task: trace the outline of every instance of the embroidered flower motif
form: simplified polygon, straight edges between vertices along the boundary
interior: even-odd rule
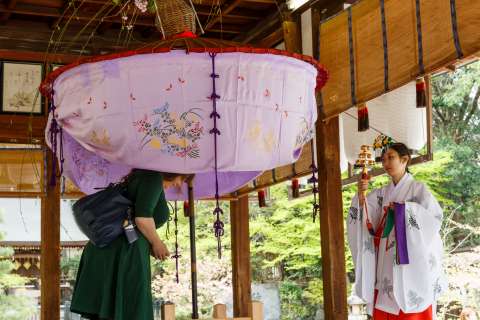
[[[170,85],[164,90],[168,91],[171,91],[173,87],[172,83],[168,84]]]
[[[383,196],[377,196],[377,203],[380,208],[382,208],[383,204]]]
[[[371,252],[369,253],[375,254],[375,250],[372,238],[369,237],[368,239],[365,239],[364,244],[364,251]]]
[[[301,124],[300,123],[301,128],[300,132],[297,134],[294,151],[294,156],[296,159],[295,155],[300,155],[301,148],[302,148],[304,144],[305,144],[313,138],[314,134],[314,130],[313,123],[309,121],[308,122],[306,118],[303,118]]]
[[[381,289],[382,293],[382,294],[386,294],[392,301],[393,299],[392,295],[393,291],[393,285],[391,281],[386,276],[382,281]]]
[[[418,230],[420,230],[420,228],[417,222],[417,221],[415,214],[411,211],[413,210],[408,210],[408,224],[410,228],[414,228]]]
[[[191,158],[196,158],[200,157],[200,149],[197,142],[204,134],[204,128],[201,124],[202,116],[197,112],[202,109],[193,108],[179,115],[177,113],[169,111],[169,104],[166,103],[162,106],[154,109],[151,117],[144,115],[144,117],[134,122],[133,125],[139,133],[143,133],[144,135],[141,141],[141,149],[148,145],[150,148],[157,149],[164,153],[182,158],[190,157]]]
[[[110,138],[108,133],[106,129],[103,129],[103,130],[102,134],[98,134],[96,130],[93,130],[90,135],[90,140],[93,144],[97,145],[110,146]]]
[[[265,97],[270,97],[271,95],[270,90],[269,89],[265,89],[264,94]]]
[[[397,242],[393,241],[389,243],[386,249],[388,251],[393,248],[395,247],[396,243]]]
[[[186,81],[183,79],[179,77],[178,80],[179,83],[184,84]]]
[[[436,300],[438,296],[442,291],[442,286],[440,284],[440,278],[437,278],[434,284],[433,285],[433,294],[434,300]]]
[[[350,223],[351,225],[352,221],[354,223],[356,223],[358,219],[358,208],[354,207],[350,207],[349,211]]]
[[[424,299],[415,292],[411,290],[409,290],[407,294],[408,298],[408,302],[410,306],[415,306],[415,308],[417,308],[423,303]]]
[[[435,256],[431,253],[429,255],[429,260],[428,260],[430,267],[431,272],[437,265],[437,261]]]
[[[132,95],[134,94],[130,93],[130,98],[133,102],[134,101],[137,99]]]

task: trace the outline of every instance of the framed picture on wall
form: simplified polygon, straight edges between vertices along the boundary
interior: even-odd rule
[[[0,105],[2,113],[40,114],[43,114],[43,99],[38,90],[43,76],[43,64],[39,63],[4,61],[1,64],[1,88]]]

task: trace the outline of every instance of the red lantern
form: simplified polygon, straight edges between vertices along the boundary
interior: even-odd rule
[[[292,179],[291,190],[292,188],[292,197],[295,198],[299,198],[300,194],[299,185],[299,180],[297,179]]]
[[[417,108],[425,108],[427,104],[426,89],[426,84],[424,80],[424,78],[418,78],[416,81],[416,104]]]
[[[184,215],[185,217],[189,217],[190,213],[189,208],[189,203],[188,201],[184,201],[183,204]]]
[[[266,207],[265,193],[265,189],[264,191],[263,189],[258,191],[258,195],[259,207]]]

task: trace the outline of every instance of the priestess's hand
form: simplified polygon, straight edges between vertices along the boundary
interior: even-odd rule
[[[363,206],[365,201],[365,195],[368,189],[369,183],[369,181],[365,179],[359,179],[358,183],[357,184],[358,196],[360,205]]]
[[[164,243],[164,242],[159,239],[157,240],[159,241],[155,241],[153,245],[151,247],[151,255],[155,258],[160,260],[164,260],[171,255],[167,247]]]

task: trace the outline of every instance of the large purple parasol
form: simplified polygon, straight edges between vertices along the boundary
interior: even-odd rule
[[[312,138],[316,115],[315,90],[324,85],[327,75],[323,67],[309,57],[294,55],[278,50],[262,50],[245,47],[226,46],[208,47],[199,39],[181,39],[189,50],[175,49],[172,41],[168,45],[110,56],[98,57],[61,68],[50,75],[42,85],[42,92],[51,98],[52,104],[47,131],[47,140],[55,151],[61,146],[57,134],[61,128],[63,135],[64,174],[87,194],[118,180],[133,168],[142,168],[165,172],[195,173],[195,198],[207,198],[232,192],[256,177],[260,172],[297,161],[304,144]],[[186,190],[167,192],[168,200],[187,199]]]

